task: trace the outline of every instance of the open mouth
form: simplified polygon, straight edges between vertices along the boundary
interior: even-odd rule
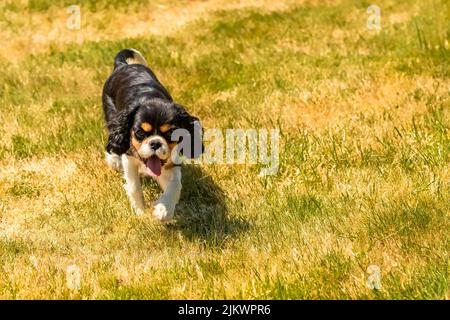
[[[149,175],[154,176],[160,176],[161,174],[161,169],[164,164],[165,161],[162,160],[155,155],[151,156],[151,157],[144,160],[145,165],[148,171]]]

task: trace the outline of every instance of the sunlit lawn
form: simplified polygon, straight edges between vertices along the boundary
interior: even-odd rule
[[[141,299],[229,298],[268,299],[448,299],[450,207],[450,42],[449,7],[448,1],[377,1],[381,11],[381,30],[367,30],[368,1],[291,1],[275,5],[268,1],[129,1],[133,4],[79,1],[83,21],[79,30],[66,30],[69,1],[30,1],[25,15],[24,5],[11,0],[0,6],[0,155],[0,298],[11,299]],[[258,177],[261,165],[200,164],[183,166],[183,191],[173,224],[157,225],[150,216],[138,217],[131,212],[120,175],[104,165],[105,132],[101,104],[101,89],[112,68],[114,55],[126,46],[139,49],[175,99],[201,118],[205,128],[280,128],[280,167],[277,175]],[[366,284],[371,264],[381,269],[381,290],[370,290]],[[157,198],[160,191],[153,181],[144,181],[147,203]],[[67,286],[68,268],[79,268],[80,287]]]

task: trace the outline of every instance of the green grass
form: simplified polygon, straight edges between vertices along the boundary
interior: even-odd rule
[[[450,184],[450,48],[449,7],[447,1],[378,2],[382,11],[380,32],[366,30],[368,1],[341,1],[325,4],[288,2],[285,8],[270,8],[267,1],[257,8],[229,8],[212,10],[166,34],[149,34],[132,37],[110,34],[105,39],[91,40],[88,26],[100,33],[117,28],[114,16],[117,10],[103,2],[81,1],[82,12],[92,15],[77,32],[87,38],[82,42],[55,39],[41,44],[36,52],[24,52],[15,59],[0,59],[0,215],[0,298],[127,299],[243,298],[248,299],[448,299]],[[209,128],[280,128],[280,170],[275,176],[257,177],[260,165],[184,165],[182,195],[173,224],[159,226],[149,216],[133,216],[119,175],[107,168],[103,158],[106,135],[101,108],[101,87],[111,71],[114,55],[125,46],[139,49],[178,102],[183,104]],[[38,1],[30,1],[29,14],[51,18],[55,12],[65,12],[66,1]],[[6,3],[7,28],[20,45],[20,5]],[[66,268],[75,263],[81,270],[81,287],[77,291],[66,286]],[[368,266],[379,265],[382,275],[380,291],[366,288]],[[144,182],[147,203],[157,198],[160,191],[153,181]],[[137,14],[139,4],[153,8],[145,0],[121,5],[132,16]],[[163,11],[185,6],[195,14],[195,3],[171,1]],[[6,57],[13,43],[0,55]]]

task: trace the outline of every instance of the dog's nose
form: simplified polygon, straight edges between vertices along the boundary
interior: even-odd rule
[[[153,141],[149,143],[151,144],[150,145],[153,150],[155,150],[159,149],[162,145],[163,144],[159,141]]]

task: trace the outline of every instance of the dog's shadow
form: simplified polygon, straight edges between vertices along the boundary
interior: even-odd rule
[[[238,218],[230,218],[228,215],[228,210],[226,202],[226,196],[221,188],[214,182],[212,178],[203,171],[198,166],[190,165],[183,165],[182,170],[182,181],[183,185],[180,202],[177,206],[176,215],[176,222],[168,225],[166,230],[169,232],[177,231],[182,232],[185,237],[190,240],[202,240],[210,245],[219,246],[223,245],[229,238],[238,236],[244,232],[249,228],[249,224],[245,220]]]

